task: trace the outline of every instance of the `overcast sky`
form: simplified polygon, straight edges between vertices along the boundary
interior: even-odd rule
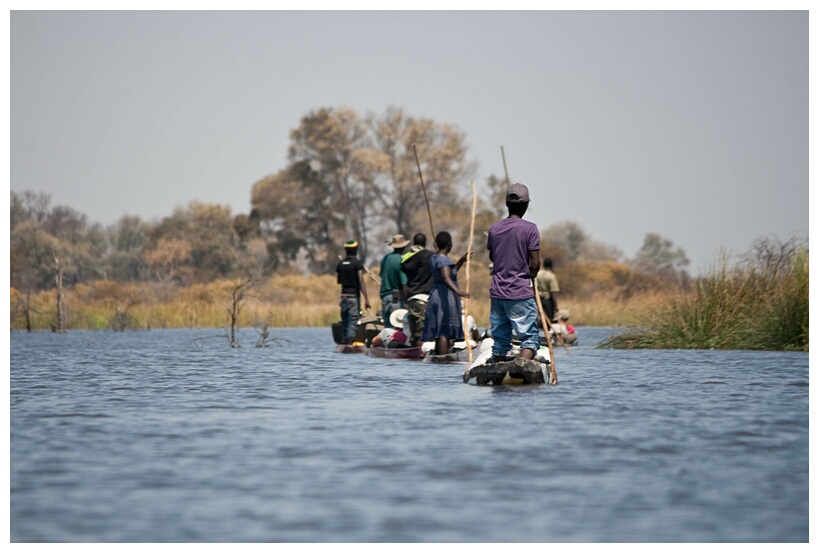
[[[688,252],[692,274],[706,270],[722,250],[742,254],[758,236],[808,237],[809,37],[808,11],[518,12],[30,12],[14,11],[10,18],[10,188],[52,194],[52,204],[68,205],[107,227],[126,213],[156,221],[193,200],[229,205],[235,214],[248,212],[252,184],[285,167],[289,133],[311,109],[348,106],[363,115],[396,106],[408,115],[456,125],[465,134],[471,159],[478,163],[477,183],[493,174],[503,176],[502,145],[511,179],[529,185],[533,202],[526,218],[544,228],[563,221],[576,221],[592,239],[617,246],[628,257],[635,255],[648,231],[667,237]]]

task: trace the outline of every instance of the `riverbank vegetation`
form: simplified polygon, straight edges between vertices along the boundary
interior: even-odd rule
[[[368,284],[373,312],[380,307],[377,276],[380,259],[392,250],[385,245],[391,235],[425,233],[432,249],[432,225],[453,235],[453,258],[461,257],[470,241],[475,244],[470,276],[468,309],[482,328],[488,326],[490,269],[485,234],[491,224],[505,216],[506,180],[491,174],[479,187],[474,213],[471,182],[476,164],[468,158],[465,137],[454,125],[413,117],[396,108],[362,117],[348,108],[323,108],[303,116],[291,132],[286,165],[248,186],[251,198],[247,213],[232,214],[230,207],[193,201],[157,221],[145,221],[134,215],[122,215],[116,223],[105,228],[68,206],[52,206],[50,195],[10,192],[10,320],[12,329],[65,331],[73,329],[132,330],[158,328],[205,327],[271,327],[329,326],[338,319],[338,291],[334,273],[346,240],[359,240],[359,257],[371,273]],[[692,279],[686,271],[689,261],[684,251],[659,234],[648,232],[639,251],[631,259],[613,246],[593,239],[575,221],[561,221],[541,230],[541,259],[551,258],[560,283],[559,308],[568,310],[574,326],[623,326],[647,330],[625,332],[611,347],[700,347],[807,348],[807,247],[803,247],[804,271],[793,248],[781,256],[792,264],[773,267],[748,264],[738,273],[726,263],[720,272],[704,279]],[[466,288],[466,271],[460,271],[459,286]],[[782,334],[775,338],[761,335],[761,329]],[[421,173],[427,185],[421,193]]]
[[[230,323],[233,297],[232,291],[243,282],[238,279],[220,279],[208,283],[168,288],[159,282],[127,283],[103,280],[75,284],[64,291],[63,298],[66,313],[67,329],[85,329],[121,331],[160,328],[227,328]],[[236,322],[237,327],[328,327],[339,318],[338,286],[333,275],[291,275],[273,275],[255,285],[247,292]],[[561,302],[570,312],[572,322],[577,325],[602,326],[616,326],[641,320],[664,299],[663,293],[642,293],[627,299],[599,291],[588,297],[563,296]],[[36,331],[55,330],[57,302],[55,289],[26,292],[11,288],[11,329]],[[471,297],[466,307],[483,329],[489,324],[489,275],[486,266],[473,266],[471,270],[470,285]],[[369,277],[368,288],[374,311],[380,307],[377,284]],[[465,286],[465,274],[460,285]]]
[[[698,280],[691,291],[674,293],[658,304],[658,309],[645,312],[641,326],[608,339],[602,347],[625,348],[781,350],[809,351],[809,257],[806,245],[793,241],[783,244],[768,240],[759,240],[756,244],[753,252],[734,268],[730,268],[725,259],[704,278]]]

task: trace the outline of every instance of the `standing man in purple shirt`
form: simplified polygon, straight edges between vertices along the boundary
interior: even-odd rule
[[[540,264],[540,240],[538,228],[535,224],[522,219],[529,205],[529,191],[525,185],[518,183],[509,186],[506,195],[506,204],[509,216],[491,225],[488,233],[487,246],[493,266],[493,276],[490,288],[491,307],[490,316],[491,334],[494,341],[492,352],[495,361],[505,361],[511,345],[513,331],[521,342],[520,358],[533,359],[540,345],[539,334],[537,326],[538,310],[531,281],[537,276]]]

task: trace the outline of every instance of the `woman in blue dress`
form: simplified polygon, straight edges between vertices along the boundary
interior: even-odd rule
[[[469,298],[468,294],[459,290],[457,282],[457,272],[467,259],[467,254],[460,258],[457,262],[453,262],[448,256],[452,246],[452,239],[450,234],[444,231],[437,234],[435,240],[436,253],[430,258],[434,284],[427,304],[422,341],[436,341],[434,354],[439,355],[448,353],[455,341],[464,340],[461,306],[461,298]]]

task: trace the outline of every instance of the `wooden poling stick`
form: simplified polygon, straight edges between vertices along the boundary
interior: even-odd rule
[[[377,283],[381,284],[381,280],[380,277],[379,277],[373,273],[367,268],[365,266],[365,270],[369,276],[374,279]]]
[[[543,326],[547,336],[546,337],[550,358],[550,384],[557,385],[557,375],[553,348],[549,334],[548,329],[551,328],[547,320],[536,286],[535,280],[533,277],[532,284],[535,298]]]
[[[470,290],[470,261],[472,249],[475,220],[477,196],[474,180],[471,183],[473,197],[471,217],[470,234],[468,244],[466,266],[466,291],[469,296]],[[471,366],[473,359],[473,351],[471,345],[471,336],[465,333],[465,339],[468,350],[468,365]],[[468,316],[468,304],[469,298],[464,299],[464,325],[465,327]]]
[[[420,163],[415,144],[413,144],[413,148],[417,165],[423,193],[429,218],[430,228],[432,234],[431,238],[434,240],[436,235],[433,227],[432,220],[431,212],[428,200],[424,182],[421,169]]]
[[[501,146],[501,150],[504,168],[506,181],[507,186],[510,186],[510,183],[508,173],[503,146]]]

